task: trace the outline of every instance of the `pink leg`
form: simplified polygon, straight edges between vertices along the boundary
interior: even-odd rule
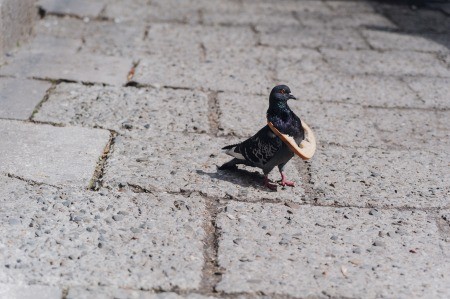
[[[286,178],[286,177],[283,172],[280,171],[281,177],[282,179],[280,183],[283,186],[287,186],[294,187],[295,185],[295,183],[291,181],[287,181]]]
[[[264,186],[268,188],[273,191],[276,191],[277,190],[277,186],[275,184],[271,184],[269,179],[267,175],[265,175],[264,178]]]

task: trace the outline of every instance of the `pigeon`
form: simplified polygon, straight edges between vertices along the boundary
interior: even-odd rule
[[[233,159],[219,167],[219,170],[230,169],[234,169],[239,164],[261,168],[264,174],[264,186],[276,192],[277,186],[268,179],[268,175],[276,165],[281,173],[281,180],[279,183],[283,186],[289,186],[294,187],[294,182],[288,181],[284,173],[284,169],[287,163],[294,155],[287,145],[276,135],[275,135],[267,124],[253,136],[239,144],[228,145],[224,147],[225,153],[233,157]],[[300,119],[290,108],[286,102],[290,99],[297,99],[291,93],[290,88],[285,85],[278,85],[273,88],[270,94],[269,101],[269,107],[267,111],[267,120],[273,124],[281,133],[292,136],[298,145],[305,138],[305,133]]]

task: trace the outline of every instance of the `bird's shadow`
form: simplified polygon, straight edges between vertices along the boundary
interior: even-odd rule
[[[197,174],[202,175],[207,175],[212,179],[216,179],[229,182],[246,188],[251,188],[259,190],[268,191],[268,189],[264,187],[263,182],[264,176],[260,173],[256,171],[248,171],[248,170],[236,167],[231,169],[221,170],[216,166],[216,172],[206,172],[202,170],[196,170]]]

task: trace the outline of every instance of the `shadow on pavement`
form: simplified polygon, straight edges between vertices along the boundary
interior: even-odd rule
[[[270,192],[262,184],[264,178],[262,174],[256,171],[249,171],[244,169],[234,168],[236,169],[224,170],[218,170],[214,172],[209,173],[202,170],[196,170],[197,174],[202,175],[207,175],[211,178],[229,182],[235,184],[240,185],[241,187],[257,189],[258,190],[262,190]]]
[[[376,0],[368,2],[374,7],[375,11],[379,13],[385,17],[399,28],[395,29],[386,27],[371,26],[367,26],[366,29],[390,32],[396,32],[404,34],[408,34],[425,38],[440,44],[450,49],[450,1],[407,0]]]

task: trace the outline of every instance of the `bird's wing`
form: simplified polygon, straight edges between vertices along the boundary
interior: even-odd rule
[[[251,162],[257,165],[262,166],[266,164],[270,161],[281,148],[283,144],[280,138],[273,133],[267,125],[253,136],[245,141],[238,145],[236,149],[246,160]]]

